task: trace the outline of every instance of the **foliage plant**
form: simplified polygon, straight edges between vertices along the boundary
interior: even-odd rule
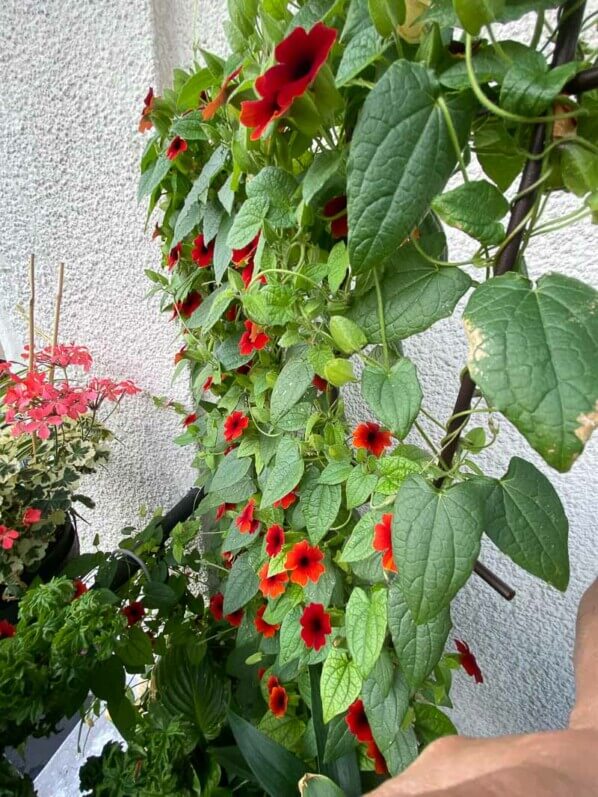
[[[91,355],[84,346],[58,344],[40,349],[33,354],[32,367],[27,369],[16,363],[0,362],[0,582],[6,586],[5,595],[18,594],[24,586],[23,571],[36,569],[69,516],[74,517],[73,502],[78,501],[89,507],[94,506],[88,497],[78,494],[81,477],[91,473],[107,462],[111,435],[101,419],[109,405],[117,405],[124,395],[140,392],[131,381],[115,382],[109,378],[86,377],[83,381],[77,371],[87,374],[92,365]]]
[[[465,641],[452,653],[450,603],[475,569],[483,534],[518,565],[561,591],[569,581],[568,521],[550,479],[531,462],[514,456],[505,474],[487,476],[476,459],[499,435],[498,415],[506,417],[552,469],[569,471],[596,426],[598,317],[596,291],[576,279],[556,273],[528,274],[525,253],[531,239],[595,214],[598,184],[597,91],[574,95],[570,84],[596,55],[583,43],[548,67],[556,35],[544,14],[560,3],[487,0],[482,3],[400,0],[229,0],[226,27],[230,52],[226,60],[206,51],[190,71],[176,70],[172,89],[147,95],[139,129],[151,132],[141,162],[140,196],[161,213],[154,234],[162,240],[163,268],[147,272],[183,339],[176,370],[188,368],[195,404],[179,442],[196,444],[197,485],[205,491],[197,514],[213,519],[207,565],[220,579],[209,603],[214,619],[235,634],[236,647],[227,666],[234,683],[235,737],[268,794],[291,794],[305,769],[333,778],[348,794],[360,793],[358,771],[397,774],[435,737],[455,731],[441,707],[450,707],[451,670],[460,664],[480,683],[482,675]],[[463,321],[470,347],[461,389],[476,394],[445,423],[428,412],[415,364],[404,353],[403,342],[453,313],[465,297]],[[501,38],[502,24],[532,13],[537,17],[533,37],[524,43]],[[374,420],[348,421],[343,398],[345,387],[359,391]],[[463,262],[450,261],[445,233],[447,224],[467,237],[470,253]],[[564,218],[543,219],[554,195],[564,191],[577,198],[577,209]],[[247,739],[276,742],[280,766],[272,768]],[[514,185],[531,150],[538,177],[517,194]],[[583,3],[565,3],[560,24],[583,26]],[[256,701],[247,668],[258,674],[262,698]],[[514,223],[503,226],[512,201]],[[514,214],[531,197],[523,219]],[[483,424],[466,429],[473,416]]]

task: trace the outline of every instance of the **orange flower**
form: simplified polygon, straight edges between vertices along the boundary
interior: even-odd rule
[[[284,717],[286,713],[288,705],[288,696],[284,687],[280,686],[276,686],[270,691],[269,707],[274,716],[278,718]]]
[[[269,564],[267,561],[260,570],[258,575],[260,579],[259,588],[264,597],[273,598],[278,597],[284,593],[286,585],[289,579],[287,573],[283,572],[270,576],[268,574]]]
[[[267,606],[264,603],[258,610],[254,622],[256,630],[266,638],[274,637],[276,633],[280,628],[280,624],[271,624],[263,620],[263,616]]]
[[[379,425],[373,422],[363,422],[356,427],[353,433],[353,446],[356,448],[363,448],[367,450],[377,458],[383,453],[385,448],[391,445],[391,433],[382,429]]]
[[[325,571],[325,567],[321,564],[324,554],[318,546],[312,546],[305,540],[294,545],[287,557],[285,563],[286,569],[291,571],[290,581],[305,587],[309,579],[316,584]]]
[[[392,514],[388,513],[383,515],[382,522],[375,525],[374,530],[373,548],[378,551],[383,553],[382,561],[382,565],[385,570],[392,572],[397,572],[396,564],[393,557],[392,546]]]

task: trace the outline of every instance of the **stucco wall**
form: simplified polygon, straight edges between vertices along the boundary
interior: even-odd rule
[[[68,264],[64,330],[66,336],[92,347],[100,370],[114,376],[131,376],[148,392],[180,396],[184,386],[170,387],[172,356],[177,347],[174,329],[158,314],[154,301],[146,302],[143,269],[157,262],[157,250],[143,230],[144,213],[135,200],[137,162],[142,146],[136,127],[141,101],[150,83],[160,91],[173,66],[191,62],[193,41],[220,52],[225,47],[221,29],[225,0],[101,0],[73,3],[66,0],[5,0],[0,9],[0,30],[5,41],[0,49],[1,175],[4,188],[4,211],[0,234],[1,305],[10,310],[23,297],[27,258],[33,246],[39,257],[47,324],[54,263],[62,257]],[[566,507],[571,523],[572,586],[565,597],[521,573],[488,544],[482,558],[518,590],[516,601],[508,605],[474,576],[460,595],[454,609],[455,635],[466,638],[478,655],[487,683],[477,687],[461,673],[455,677],[455,720],[464,733],[491,734],[561,726],[565,722],[573,695],[571,660],[575,611],[579,596],[598,571],[595,522],[598,463],[598,447],[595,442],[568,475],[550,475]],[[140,503],[170,505],[192,482],[187,453],[171,444],[177,421],[154,409],[147,396],[129,402],[114,424],[124,441],[115,451],[112,468],[89,486],[100,505],[91,526],[113,536],[121,524],[134,519]],[[426,394],[426,406],[440,418],[448,417],[467,350],[459,321],[447,320],[407,342],[406,353],[416,361]],[[598,284],[594,261],[598,238],[596,228],[583,224],[545,238],[527,251],[531,275],[549,268]],[[511,456],[518,453],[548,471],[523,440],[503,420],[501,441],[493,450],[489,473],[503,472]],[[354,392],[346,397],[352,418],[367,415]],[[451,257],[459,260],[469,244],[451,235]],[[565,199],[553,204],[552,215],[565,213],[571,202]],[[524,24],[515,33],[530,35]]]

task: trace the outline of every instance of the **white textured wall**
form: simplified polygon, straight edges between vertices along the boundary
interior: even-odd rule
[[[172,329],[144,297],[146,286],[142,269],[157,261],[157,252],[143,231],[144,214],[134,201],[140,143],[135,130],[141,101],[150,83],[159,89],[175,66],[191,62],[193,40],[213,51],[225,48],[221,27],[225,0],[99,0],[75,3],[64,0],[4,0],[0,12],[0,70],[1,168],[4,208],[0,237],[3,305],[10,307],[24,296],[22,284],[27,257],[33,245],[40,257],[48,305],[53,262],[62,257],[70,264],[65,309],[67,334],[95,350],[99,368],[115,376],[133,376],[148,392],[168,393],[172,355],[176,348]],[[581,592],[598,573],[598,550],[595,526],[598,450],[595,441],[568,475],[550,475],[566,507],[571,523],[572,586],[564,597],[514,568],[488,544],[482,559],[517,589],[516,601],[508,605],[474,576],[457,600],[454,613],[455,634],[466,638],[478,655],[487,683],[477,687],[466,677],[458,674],[455,686],[456,720],[463,733],[491,734],[561,726],[566,720],[573,693],[571,658],[575,611]],[[112,469],[92,484],[101,506],[93,525],[111,532],[133,518],[140,503],[169,505],[192,481],[186,455],[169,442],[176,429],[165,414],[155,411],[147,397],[130,402],[117,421],[125,444],[116,450]],[[425,405],[440,418],[448,417],[467,350],[459,321],[447,320],[407,342],[407,353],[417,363],[427,398]],[[597,228],[582,225],[543,239],[527,251],[532,276],[550,268],[598,284],[594,261],[598,242]],[[527,458],[548,472],[537,457],[505,421],[499,445],[493,448],[489,473],[501,473],[514,453]],[[347,401],[353,418],[367,414],[354,393]],[[469,244],[452,237],[451,257],[459,260]],[[555,203],[552,213],[560,216],[570,204],[567,199]]]

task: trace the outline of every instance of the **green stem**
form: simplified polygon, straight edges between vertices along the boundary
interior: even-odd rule
[[[441,267],[455,267],[471,265],[473,261],[471,259],[466,261],[458,261],[452,262],[439,260],[431,256],[425,251],[414,237],[411,237],[411,242],[418,253],[426,260],[432,264]]]
[[[374,268],[374,277],[376,290],[377,302],[378,319],[380,327],[380,332],[383,348],[385,368],[388,370],[389,366],[389,356],[387,339],[386,335],[385,318],[383,301],[380,283],[377,268]]]
[[[451,115],[443,96],[439,96],[437,102],[443,114],[455,153],[465,182],[469,182],[467,171],[463,158],[461,148]]]
[[[557,221],[547,222],[536,229],[531,233],[530,237],[535,237],[538,235],[554,232],[576,223],[590,216],[591,215],[591,211],[585,208],[566,215]]]
[[[529,46],[529,50],[536,50],[540,41],[543,32],[545,19],[545,14],[543,10],[537,12],[537,16],[535,25],[531,40]]]
[[[414,421],[414,426],[417,431],[428,446],[435,456],[439,456],[439,450],[420,424],[416,421]]]

